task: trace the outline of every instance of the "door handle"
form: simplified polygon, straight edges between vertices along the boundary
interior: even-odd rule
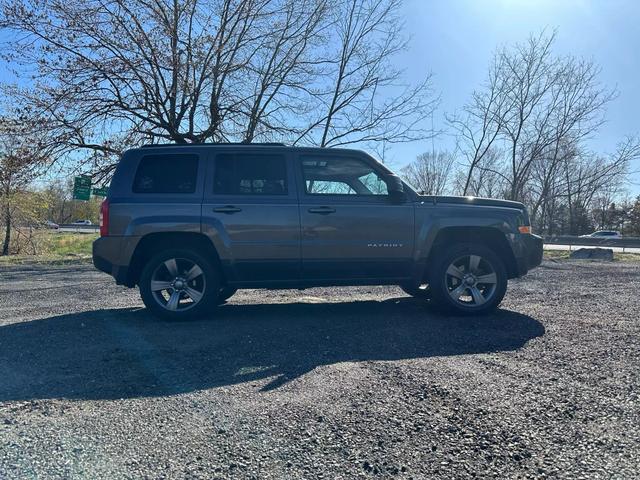
[[[239,212],[243,211],[241,210],[243,209],[234,206],[228,205],[227,206],[215,208],[213,210],[214,212],[219,213],[231,214]]]
[[[313,208],[309,208],[308,211],[310,213],[320,214],[325,215],[336,212],[336,209],[331,207],[326,206],[322,206],[322,207]]]

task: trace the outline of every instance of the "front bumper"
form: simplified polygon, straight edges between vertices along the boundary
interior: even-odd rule
[[[524,275],[530,270],[540,265],[542,261],[543,253],[543,240],[541,236],[530,234],[519,234],[517,241],[518,247],[517,249],[516,260],[518,271],[518,276]]]
[[[120,237],[100,237],[92,243],[92,257],[94,266],[99,270],[110,275],[115,279],[118,285],[128,285],[128,270],[127,266],[119,265],[118,261],[121,251],[122,243]]]

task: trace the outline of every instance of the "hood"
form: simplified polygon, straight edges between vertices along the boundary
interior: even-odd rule
[[[467,205],[490,206],[511,208],[521,210],[525,210],[524,204],[514,201],[478,197],[462,196],[419,196],[420,201],[429,202],[435,204],[462,204]]]

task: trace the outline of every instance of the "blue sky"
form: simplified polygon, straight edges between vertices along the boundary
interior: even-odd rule
[[[606,86],[618,88],[619,96],[608,106],[607,122],[589,142],[593,150],[604,153],[614,151],[617,142],[626,135],[640,134],[640,0],[405,0],[404,11],[407,33],[411,36],[410,49],[399,57],[400,64],[406,71],[409,80],[416,81],[429,72],[433,72],[435,88],[442,96],[441,109],[433,116],[436,128],[443,127],[443,114],[460,108],[485,78],[490,58],[497,47],[525,40],[531,32],[537,33],[543,29],[557,29],[558,34],[555,51],[559,55],[570,54],[591,59],[602,68],[601,80]],[[390,158],[394,166],[403,165],[420,153],[431,149],[431,141],[392,146]],[[442,136],[435,139],[435,148],[451,148],[454,142],[450,137]],[[629,189],[634,193],[640,193],[640,174],[635,174],[632,179],[637,183]],[[640,171],[640,165],[637,161],[633,168]]]
[[[627,135],[640,135],[640,0],[405,0],[402,13],[406,24],[406,33],[411,37],[409,49],[397,57],[400,68],[404,68],[409,81],[418,82],[429,72],[434,73],[434,87],[443,100],[433,119],[436,129],[444,128],[444,114],[460,108],[485,78],[490,58],[497,47],[525,40],[530,33],[537,33],[544,29],[557,29],[558,34],[555,49],[557,55],[570,54],[591,59],[602,68],[601,80],[606,86],[618,89],[619,95],[608,107],[607,122],[590,141],[590,148],[601,153],[614,152],[617,142]],[[391,146],[387,158],[394,168],[401,167],[423,152],[431,149],[431,141]],[[452,149],[454,142],[450,136],[442,135],[434,140],[435,148]],[[640,173],[635,173],[630,193],[640,194]],[[5,71],[0,71],[0,80],[11,80]],[[640,172],[640,161],[631,168]],[[9,41],[6,34],[0,36],[1,41]],[[425,120],[430,127],[431,118]]]

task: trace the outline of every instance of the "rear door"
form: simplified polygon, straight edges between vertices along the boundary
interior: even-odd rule
[[[386,184],[383,180],[384,171],[376,161],[350,153],[329,152],[325,154],[300,155],[296,162],[296,169],[299,178],[302,258],[302,279],[307,280],[345,280],[386,279],[405,278],[410,276],[414,239],[414,207],[412,203],[393,203],[388,194]]]
[[[226,272],[233,281],[250,282],[287,281],[298,280],[300,275],[300,229],[297,199],[290,160],[282,150],[271,153],[264,149],[256,150],[246,149],[216,153],[209,161],[202,210],[203,230],[207,230],[217,237],[216,245]]]

